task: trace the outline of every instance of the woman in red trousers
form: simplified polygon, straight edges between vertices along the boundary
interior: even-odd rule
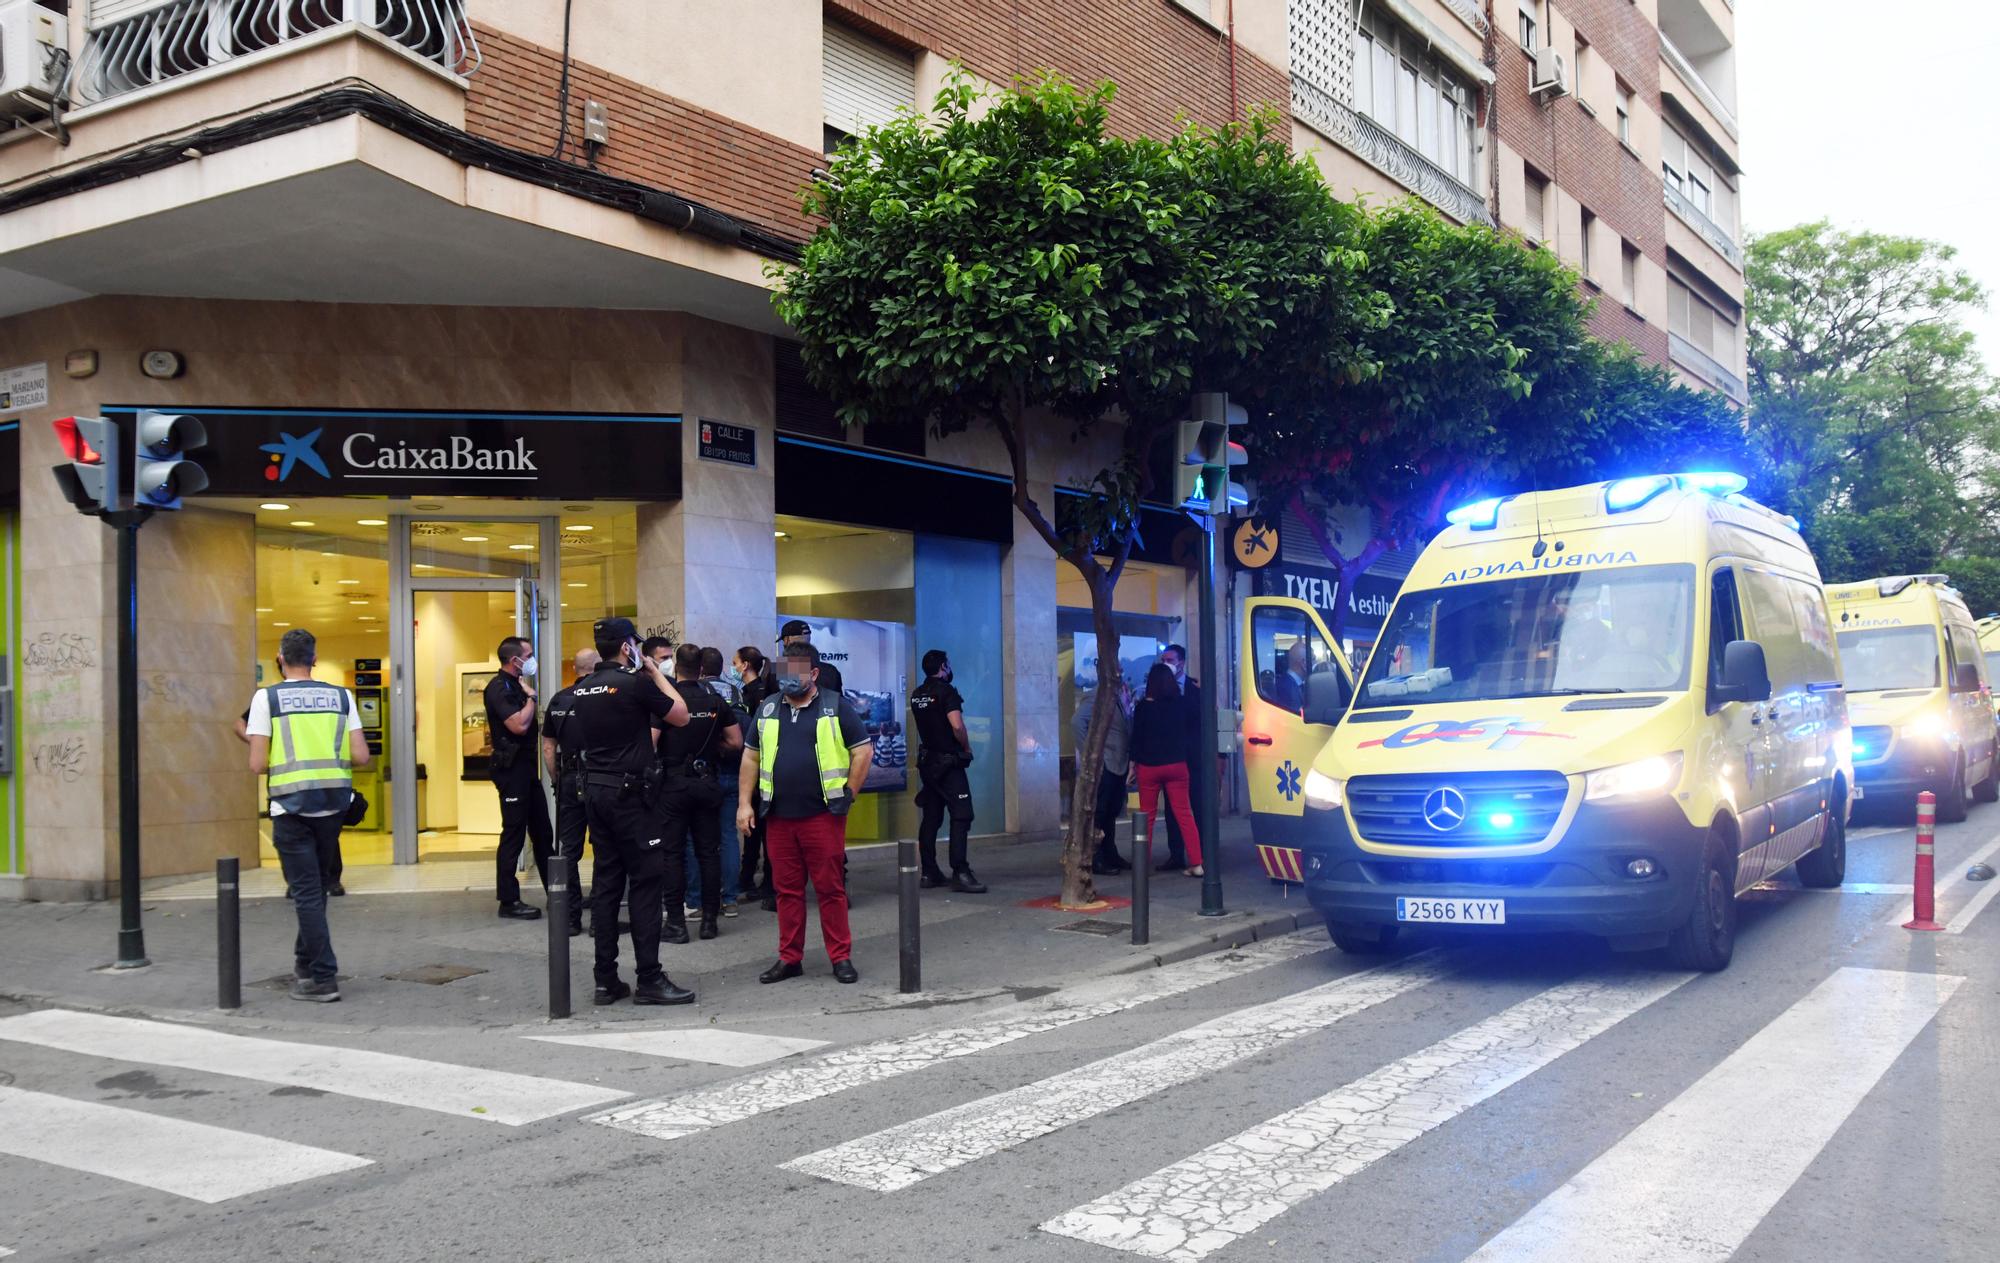
[[[1136,705],[1132,719],[1129,747],[1131,761],[1136,768],[1141,808],[1146,821],[1146,849],[1140,862],[1150,863],[1150,845],[1155,807],[1162,789],[1180,829],[1190,863],[1184,871],[1190,878],[1203,876],[1200,840],[1190,804],[1189,762],[1194,753],[1189,747],[1184,709],[1187,703],[1177,685],[1172,668],[1157,662],[1148,673],[1145,695]]]

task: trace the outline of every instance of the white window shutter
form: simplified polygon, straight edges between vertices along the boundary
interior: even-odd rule
[[[178,0],[89,0],[86,26],[92,32],[121,20],[143,14],[178,2]]]
[[[853,132],[864,126],[885,124],[893,120],[899,108],[915,105],[915,71],[912,57],[836,23],[829,22],[824,25],[823,58],[823,94],[824,122],[844,132]]]

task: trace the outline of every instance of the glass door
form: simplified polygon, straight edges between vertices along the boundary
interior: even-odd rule
[[[530,639],[541,664],[561,661],[561,621],[552,617],[542,593],[557,581],[558,553],[554,518],[484,519],[409,516],[396,519],[391,528],[392,634],[386,684],[391,709],[390,774],[395,863],[492,855],[499,830],[498,800],[489,778],[490,741],[483,704],[484,687],[499,670],[498,646],[509,635]]]

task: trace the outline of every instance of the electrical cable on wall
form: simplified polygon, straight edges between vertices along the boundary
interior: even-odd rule
[[[569,137],[569,107],[571,68],[571,21],[573,0],[565,0],[563,14],[562,66],[559,80],[558,103],[559,127],[557,141],[551,157],[562,161]]]

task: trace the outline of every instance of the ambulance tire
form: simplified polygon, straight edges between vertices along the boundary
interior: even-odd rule
[[[1732,958],[1737,919],[1735,892],[1735,851],[1733,835],[1724,827],[1711,829],[1704,852],[1702,870],[1697,876],[1696,897],[1687,921],[1670,933],[1667,950],[1668,959],[1675,967],[1715,973],[1727,968]]]
[[[1988,760],[1988,772],[1985,778],[1973,786],[1972,795],[1974,801],[1981,803],[1991,803],[2000,800],[2000,745],[1995,750]]]
[[[1359,955],[1379,954],[1387,950],[1396,940],[1399,927],[1393,924],[1377,926],[1335,921],[1329,917],[1327,927],[1331,940],[1343,953]]]
[[[1829,804],[1827,824],[1820,845],[1814,850],[1796,861],[1796,870],[1802,884],[1807,887],[1826,889],[1839,887],[1844,881],[1846,858],[1845,826],[1839,801]]]
[[[1937,794],[1936,809],[1936,820],[1940,823],[1957,823],[1965,821],[1969,811],[1965,761],[1962,756],[1955,762],[1950,781],[1944,790]]]

